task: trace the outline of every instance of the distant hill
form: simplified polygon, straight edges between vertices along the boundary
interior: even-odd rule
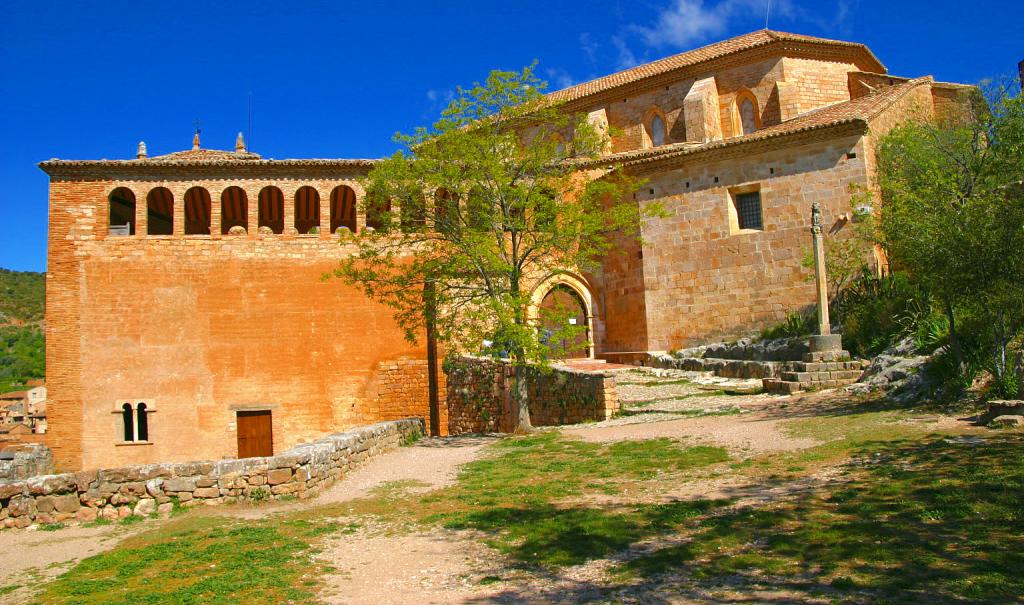
[[[44,377],[45,363],[45,343],[43,329],[45,294],[45,273],[11,271],[0,268],[0,393],[15,389],[29,379]]]

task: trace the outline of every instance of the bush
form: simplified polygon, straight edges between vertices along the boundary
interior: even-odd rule
[[[760,340],[771,340],[785,338],[793,338],[807,336],[813,334],[816,328],[816,312],[809,312],[794,311],[787,314],[785,320],[781,323],[763,330],[760,335]]]
[[[845,347],[853,354],[867,357],[879,354],[909,332],[914,333],[922,318],[930,317],[931,303],[927,293],[910,281],[904,274],[896,273],[878,278],[865,269],[858,279],[841,294],[832,304],[832,314],[841,324]]]

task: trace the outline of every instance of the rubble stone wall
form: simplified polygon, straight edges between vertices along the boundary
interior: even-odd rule
[[[516,410],[512,392],[516,369],[509,362],[465,356],[446,360],[445,367],[447,377],[448,431],[453,435],[470,433],[507,432],[513,430]],[[614,376],[609,374],[579,371],[567,368],[556,367],[547,372],[534,369],[526,369],[531,423],[535,426],[549,426],[609,419],[619,408]]]
[[[284,497],[306,498],[316,494],[368,458],[388,452],[416,440],[425,433],[421,419],[405,419],[379,423],[328,436],[311,443],[297,446],[275,456],[229,460],[140,465],[102,470],[39,476],[17,481],[0,481],[0,527],[21,528],[40,523],[87,522],[102,518],[113,520],[130,516],[171,512],[175,501],[185,506],[227,504],[242,501],[259,501]]]
[[[0,449],[0,481],[26,479],[32,476],[50,474],[53,470],[53,455],[51,449],[41,444],[30,444],[26,443],[6,446]]]

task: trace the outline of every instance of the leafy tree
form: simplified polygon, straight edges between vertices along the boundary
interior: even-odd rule
[[[342,261],[334,274],[390,307],[408,339],[413,341],[428,328],[451,351],[479,351],[490,341],[489,353],[509,357],[517,369],[514,393],[518,406],[517,431],[530,430],[524,368],[547,363],[556,344],[571,339],[586,327],[567,325],[555,332],[541,331],[529,315],[531,286],[554,271],[594,269],[617,236],[637,233],[641,214],[636,204],[620,201],[639,184],[614,168],[580,164],[598,158],[608,136],[581,116],[568,114],[542,94],[546,86],[529,66],[520,72],[493,71],[484,83],[460,91],[433,126],[395,137],[404,148],[375,166],[366,180],[365,208],[371,228],[352,238],[356,251]]]
[[[939,301],[948,320],[952,354],[957,364],[963,364],[971,351],[964,352],[964,331],[961,320],[967,317],[971,347],[980,350],[1002,391],[1011,390],[1014,374],[1007,347],[1024,324],[1021,293],[1024,289],[1024,196],[1019,185],[1024,178],[1024,99],[1002,88],[985,104],[976,97],[968,100],[966,112],[934,122],[912,122],[894,130],[882,140],[878,154],[882,200],[879,229],[880,240],[893,265],[907,271]]]
[[[17,388],[31,378],[43,378],[45,367],[45,344],[41,323],[44,315],[45,273],[8,271],[0,268],[0,393]]]

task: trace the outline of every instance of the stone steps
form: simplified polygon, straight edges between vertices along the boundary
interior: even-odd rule
[[[790,394],[806,390],[837,388],[856,382],[861,376],[865,366],[864,362],[851,360],[848,351],[828,351],[826,352],[815,352],[804,354],[803,361],[787,363],[788,369],[780,374],[778,378],[766,378],[763,382],[764,391],[773,393]]]

